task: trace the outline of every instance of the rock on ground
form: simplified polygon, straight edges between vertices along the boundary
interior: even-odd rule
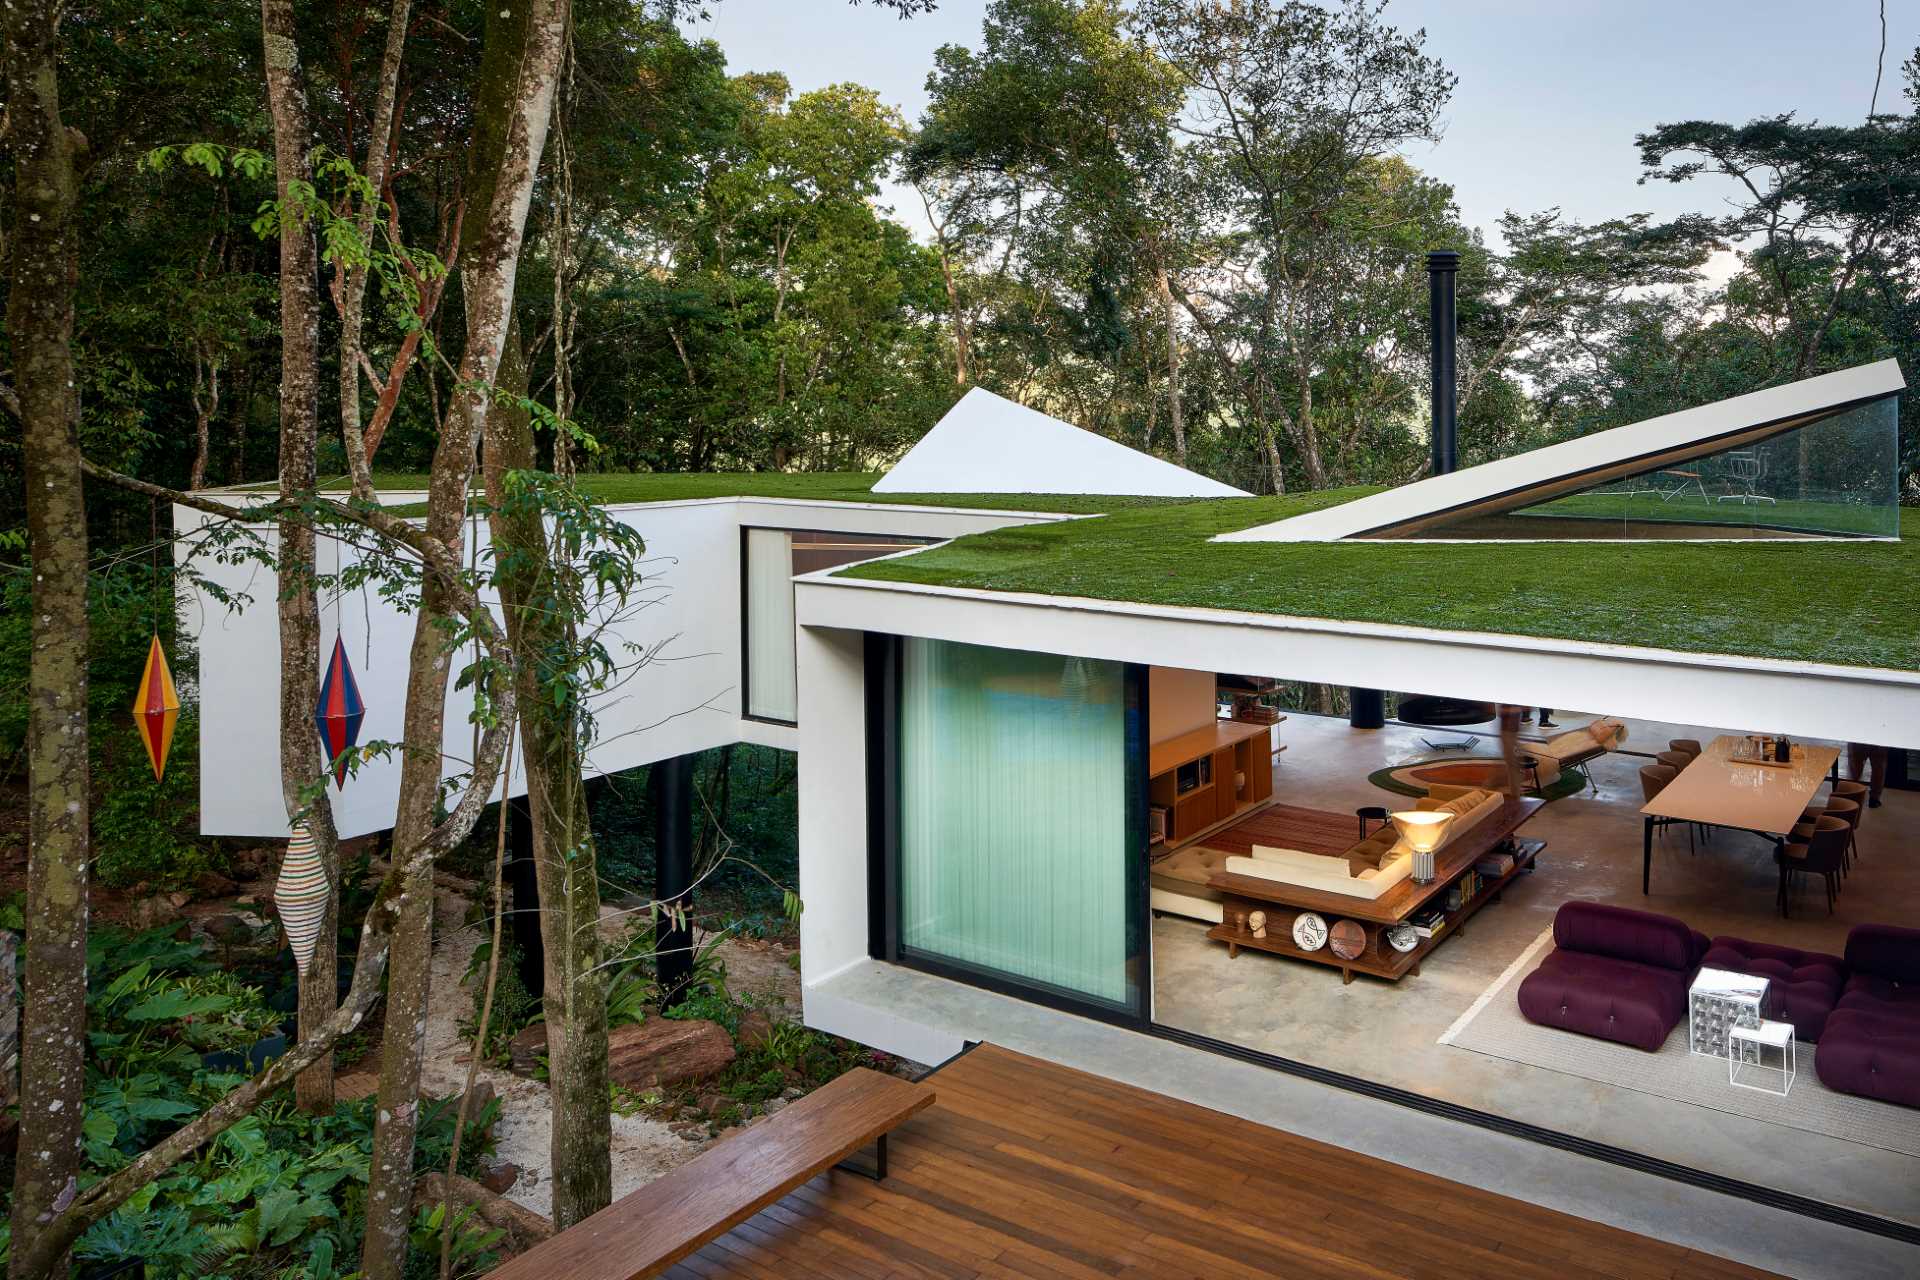
[[[710,1021],[652,1018],[643,1023],[618,1027],[609,1033],[608,1056],[609,1082],[637,1093],[650,1088],[709,1077],[725,1069],[736,1057],[732,1040],[724,1028]]]

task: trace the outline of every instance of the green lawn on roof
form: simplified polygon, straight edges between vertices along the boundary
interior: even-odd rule
[[[1645,646],[1658,648],[1920,671],[1920,511],[1901,510],[1904,542],[1842,541],[1523,543],[1211,543],[1211,535],[1258,525],[1372,492],[1358,488],[1284,497],[1228,499],[1119,511],[1100,518],[1010,528],[969,536],[912,555],[848,567],[839,577],[1044,594]]]
[[[806,473],[746,472],[738,473],[621,473],[581,474],[576,478],[581,489],[609,504],[632,504],[737,497],[941,506],[958,508],[1081,514],[1100,513],[1149,505],[1169,505],[1183,500],[1115,496],[1012,494],[928,494],[874,493],[871,488],[883,473]],[[429,482],[425,474],[384,474],[374,477],[377,490],[424,490]],[[349,483],[341,479],[322,486],[329,490],[345,490]]]

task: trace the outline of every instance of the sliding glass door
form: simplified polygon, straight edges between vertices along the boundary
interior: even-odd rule
[[[1144,1017],[1144,831],[1142,678],[1120,663],[908,638],[898,654],[898,757],[895,877],[898,957],[1074,1004],[1133,1017]]]

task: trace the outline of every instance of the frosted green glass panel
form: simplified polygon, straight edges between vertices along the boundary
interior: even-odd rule
[[[900,713],[899,926],[903,950],[1126,1008],[1135,999],[1128,953],[1129,859],[1126,679],[1122,664],[908,638],[904,644]]]

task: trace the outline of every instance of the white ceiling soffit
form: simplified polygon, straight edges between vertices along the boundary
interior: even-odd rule
[[[1112,495],[1179,497],[1245,497],[1246,493],[980,389],[971,389],[872,489],[880,493],[1004,493]]]
[[[1213,538],[1219,542],[1252,541],[1302,542],[1338,540],[1391,529],[1472,507],[1487,513],[1515,509],[1649,466],[1701,456],[1750,438],[1761,438],[1899,391],[1906,385],[1897,361],[1887,359],[1615,428],[1399,487],[1350,502]]]

